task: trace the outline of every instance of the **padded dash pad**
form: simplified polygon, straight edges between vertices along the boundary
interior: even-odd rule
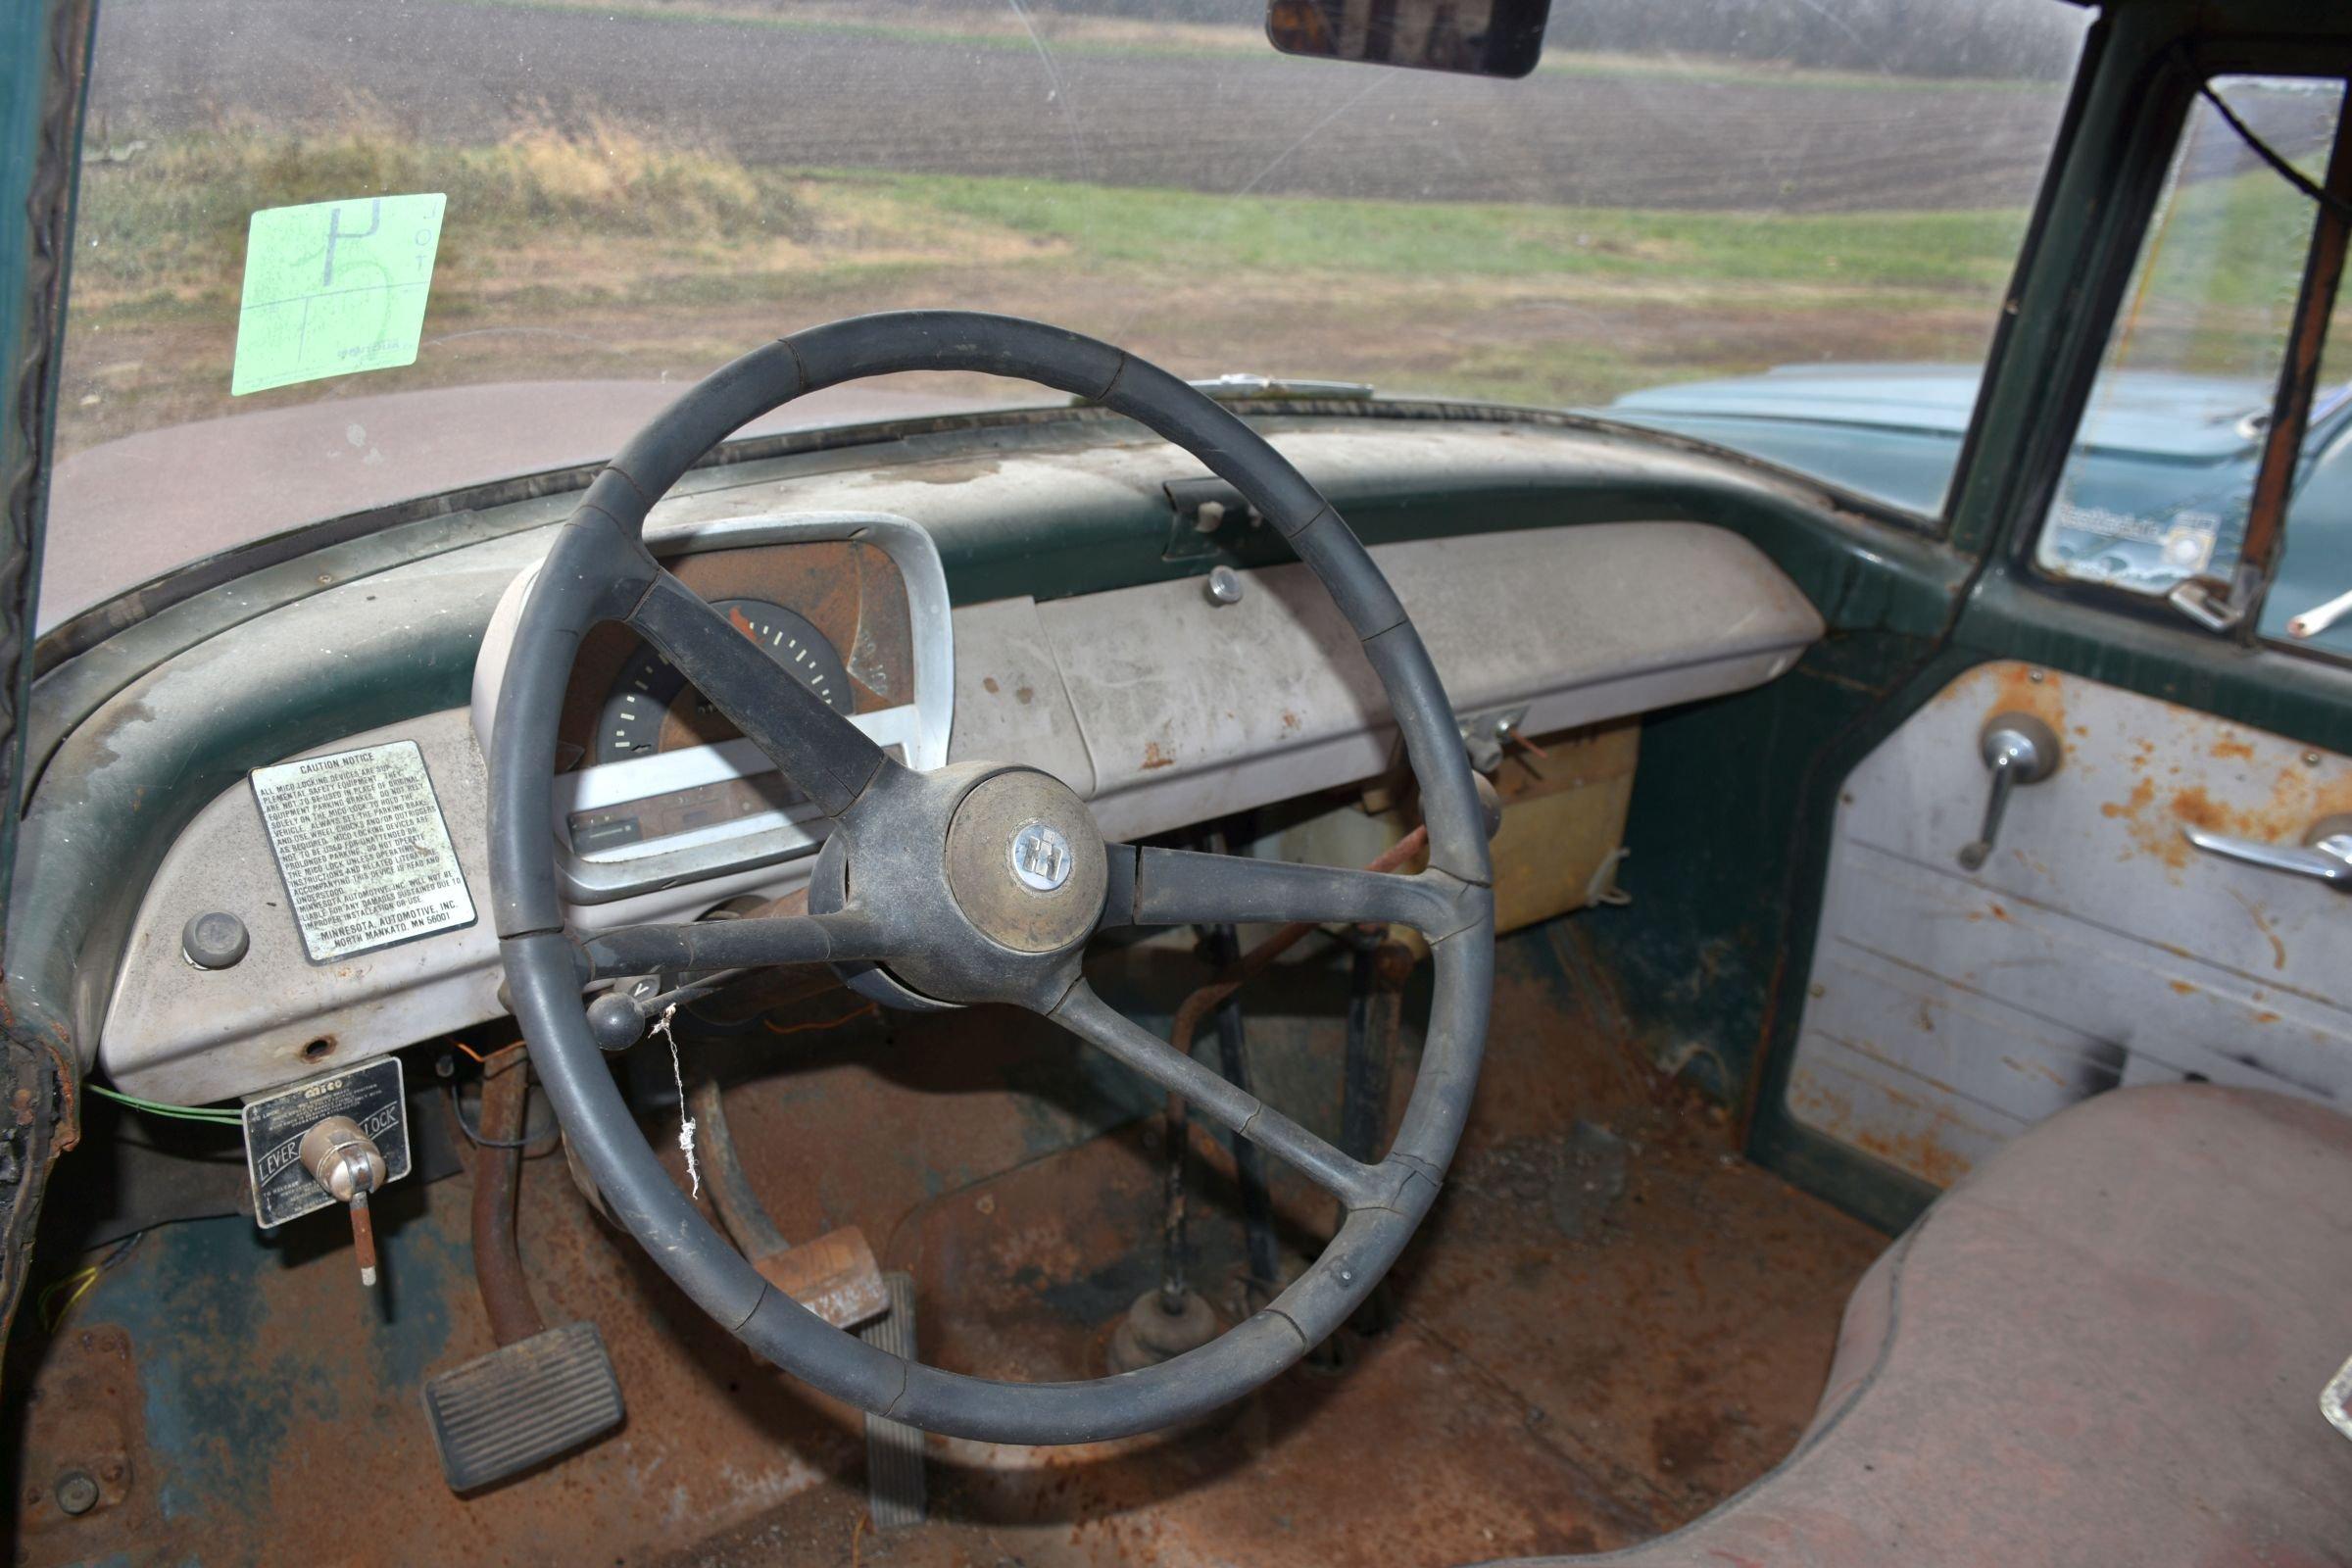
[[[422,1390],[428,1422],[451,1490],[462,1493],[491,1485],[601,1437],[621,1422],[626,1413],[614,1370],[595,1323],[582,1321],[557,1327],[498,1349],[430,1380]]]
[[[416,360],[446,200],[443,194],[410,194],[258,210],[250,218],[231,390],[236,396],[346,373],[407,366]]]

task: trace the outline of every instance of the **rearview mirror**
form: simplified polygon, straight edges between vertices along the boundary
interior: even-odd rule
[[[1462,74],[1520,78],[1533,71],[1540,57],[1551,0],[1270,0],[1266,33],[1277,49],[1289,54]]]

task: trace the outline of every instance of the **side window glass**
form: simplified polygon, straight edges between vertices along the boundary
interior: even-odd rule
[[[2315,224],[2314,201],[2267,166],[2210,103],[2200,99],[2192,108],[2038,545],[2039,564],[2056,573],[2161,598],[2186,577],[2228,577],[2236,561]],[[2342,81],[2239,76],[2217,78],[2213,87],[2253,132],[2316,182],[2322,178],[2343,97]],[[2344,447],[2346,364],[2339,352],[2315,399],[2301,491],[2330,446]],[[2297,566],[2324,573],[2328,566],[2313,549]],[[2297,506],[2289,510],[2288,553],[2295,555]],[[2336,481],[2352,498],[2352,470]]]
[[[2330,317],[2307,439],[2285,515],[2280,561],[2259,620],[2262,637],[2286,645],[2352,660],[2352,289],[2340,288]]]

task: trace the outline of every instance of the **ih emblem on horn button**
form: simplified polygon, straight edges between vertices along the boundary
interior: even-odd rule
[[[1067,880],[1074,864],[1069,843],[1061,832],[1042,821],[1031,820],[1015,831],[1010,846],[1010,863],[1015,876],[1026,887],[1041,894],[1058,890]]]

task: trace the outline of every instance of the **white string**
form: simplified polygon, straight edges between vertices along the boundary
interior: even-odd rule
[[[673,1002],[653,1025],[654,1032],[663,1037],[668,1045],[673,1066],[673,1080],[676,1086],[681,1121],[678,1140],[690,1177],[693,1197],[699,1199],[700,1179],[694,1140],[697,1124],[695,1118],[688,1114],[678,1048],[670,1026],[677,1007]]]

